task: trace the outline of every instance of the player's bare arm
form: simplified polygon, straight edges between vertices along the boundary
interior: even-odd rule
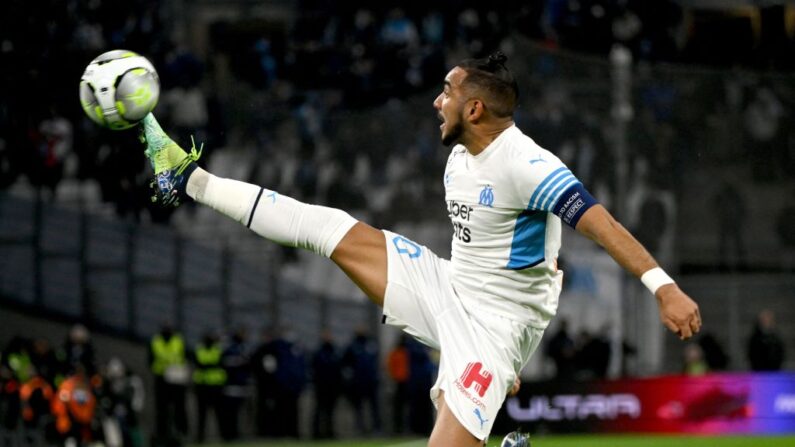
[[[578,231],[604,248],[615,261],[626,270],[639,278],[645,273],[657,268],[658,264],[645,248],[601,205],[595,205],[586,212],[579,221],[576,227]],[[700,330],[701,322],[698,305],[674,283],[669,283],[658,287],[655,292],[663,324],[682,339],[688,339]]]

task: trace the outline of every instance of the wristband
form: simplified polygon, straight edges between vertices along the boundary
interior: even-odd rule
[[[656,292],[661,286],[676,283],[661,267],[655,267],[643,273],[640,279],[645,286],[650,290],[652,294],[656,294]]]

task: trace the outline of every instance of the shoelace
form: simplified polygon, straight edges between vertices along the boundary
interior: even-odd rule
[[[181,175],[191,162],[197,161],[200,157],[202,153],[204,144],[203,141],[197,150],[195,142],[193,135],[191,135],[191,140],[192,146],[190,151],[187,155],[179,164],[176,171],[176,175]]]

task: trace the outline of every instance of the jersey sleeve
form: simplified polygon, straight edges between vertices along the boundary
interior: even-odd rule
[[[569,169],[557,157],[547,152],[543,157],[527,160],[515,160],[515,172],[521,196],[526,197],[526,209],[530,210],[547,212],[555,214],[565,223],[574,228],[581,217],[590,207],[598,203]]]

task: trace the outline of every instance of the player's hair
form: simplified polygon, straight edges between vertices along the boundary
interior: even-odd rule
[[[463,88],[477,90],[478,94],[492,114],[500,118],[512,116],[517,104],[519,94],[518,85],[511,72],[506,66],[507,56],[499,50],[485,58],[477,59],[466,59],[457,65],[468,73],[463,82]]]

